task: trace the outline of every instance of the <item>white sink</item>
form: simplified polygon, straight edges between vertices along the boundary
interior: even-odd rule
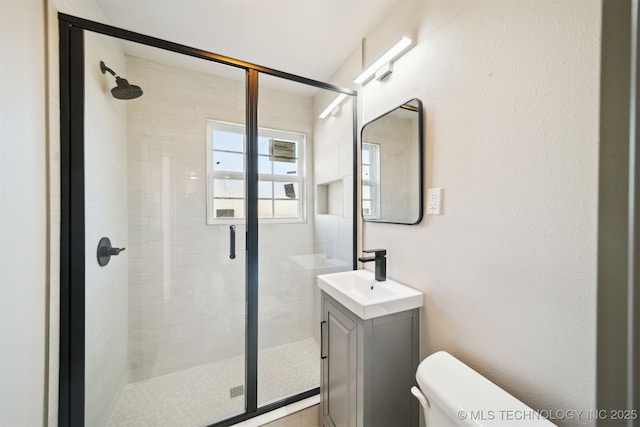
[[[318,285],[321,289],[355,314],[365,320],[420,307],[423,305],[423,296],[421,292],[390,279],[382,282],[376,281],[373,273],[367,270],[354,270],[330,274],[318,275]]]

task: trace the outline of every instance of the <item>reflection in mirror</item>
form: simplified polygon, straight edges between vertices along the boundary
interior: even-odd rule
[[[422,220],[423,134],[423,113],[421,100],[414,99],[363,125],[361,137],[361,194],[362,214],[364,221],[396,223],[401,224],[417,224]]]

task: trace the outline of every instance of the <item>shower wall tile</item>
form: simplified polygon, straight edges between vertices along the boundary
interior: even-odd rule
[[[127,78],[144,88],[144,96],[129,103],[128,115],[129,297],[129,382],[138,381],[243,354],[245,342],[245,275],[244,238],[237,238],[237,259],[229,260],[229,224],[206,225],[206,118],[242,124],[245,119],[245,101],[243,73],[236,70],[237,81],[227,74],[219,78],[224,66],[211,63],[211,73],[187,71],[167,64],[129,57]],[[311,253],[313,249],[313,225],[312,220],[299,224],[260,224],[260,348],[310,338],[314,332],[312,316],[314,280],[290,258],[292,254]],[[308,138],[308,161],[312,158],[312,104],[309,98],[266,89],[260,95],[260,126],[305,132]],[[237,237],[245,234],[244,225],[237,224]],[[309,182],[306,194],[313,195]]]
[[[340,170],[340,162],[336,162],[336,159],[339,158],[340,152],[340,145],[339,140],[335,139],[330,135],[324,136],[324,133],[319,133],[316,136],[316,143],[314,146],[314,155],[315,161],[314,165],[315,177],[315,183],[322,184],[332,182],[341,179]]]
[[[86,281],[85,292],[85,418],[87,425],[105,425],[109,419],[127,379],[127,355],[128,253],[112,258],[108,266],[100,267],[96,260],[96,250],[99,240],[108,236],[115,247],[128,247],[127,202],[127,105],[111,97],[108,80],[98,67],[101,60],[126,75],[126,59],[119,43],[114,39],[88,32],[85,36],[85,91],[86,95],[85,118],[85,274]]]
[[[339,202],[333,201],[333,206],[339,207],[339,211],[329,211],[330,215],[314,213],[314,240],[316,247],[316,251],[326,254],[327,258],[338,260],[351,268],[353,260],[352,248],[353,244],[353,166],[354,162],[353,149],[353,120],[351,114],[353,104],[351,99],[346,99],[340,107],[340,112],[323,119],[316,118],[314,125],[315,132],[314,155],[314,179],[317,184],[342,182],[342,194],[343,200]],[[331,99],[324,94],[315,98],[315,111],[321,111]]]
[[[315,118],[314,169],[314,181],[319,184],[331,183],[329,187],[337,189],[331,197],[342,196],[342,201],[330,200],[331,207],[326,214],[320,214],[316,209],[312,210],[314,218],[314,252],[323,255],[334,263],[314,270],[314,298],[312,306],[313,324],[320,324],[320,292],[315,279],[316,275],[348,270],[352,269],[353,263],[353,197],[353,124],[350,112],[352,108],[352,102],[349,98],[341,105],[339,114],[322,119]],[[315,111],[320,112],[332,100],[326,93],[315,98]],[[317,341],[319,340],[319,328],[315,328],[314,335]]]
[[[343,218],[353,218],[354,214],[353,207],[354,189],[353,184],[353,176],[352,172],[347,174],[343,175],[343,194],[344,198],[343,202],[344,210]],[[350,228],[352,225],[350,222]]]

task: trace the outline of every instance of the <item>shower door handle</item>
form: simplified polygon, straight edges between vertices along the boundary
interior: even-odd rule
[[[231,224],[230,229],[230,253],[229,258],[231,259],[235,259],[236,257],[235,249],[236,243],[236,232],[235,234],[236,226]]]

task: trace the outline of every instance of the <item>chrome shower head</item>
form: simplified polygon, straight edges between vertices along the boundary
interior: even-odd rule
[[[127,80],[116,75],[114,71],[105,65],[103,61],[100,62],[100,67],[103,74],[106,74],[107,71],[115,77],[117,86],[111,89],[112,96],[117,99],[126,100],[134,99],[140,97],[143,93],[142,89],[138,86],[129,84]]]

